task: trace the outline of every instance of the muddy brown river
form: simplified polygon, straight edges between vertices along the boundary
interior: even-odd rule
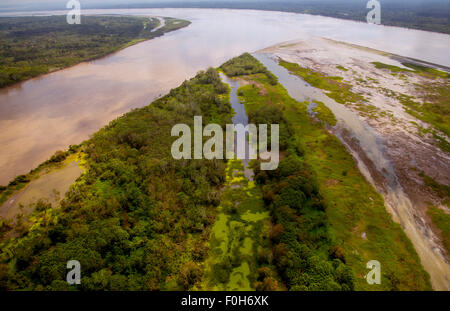
[[[450,67],[449,51],[450,35],[373,25],[324,17],[289,13],[233,10],[189,9],[156,9],[122,10],[84,10],[83,14],[127,14],[176,17],[193,21],[189,27],[131,47],[99,60],[81,64],[61,71],[46,75],[0,90],[0,184],[5,184],[17,175],[25,173],[50,157],[56,150],[65,149],[71,144],[78,144],[111,120],[134,108],[145,106],[158,96],[167,92],[195,74],[199,70],[212,66],[218,66],[228,59],[246,51],[252,52],[283,41],[319,36],[361,45],[402,55],[421,59]],[[54,11],[39,14],[66,14]],[[16,14],[11,15],[28,15],[33,13]]]

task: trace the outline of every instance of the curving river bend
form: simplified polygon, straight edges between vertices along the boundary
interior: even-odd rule
[[[0,90],[0,184],[5,184],[17,175],[27,172],[51,156],[56,150],[65,149],[71,144],[78,144],[110,121],[133,108],[145,106],[158,96],[167,92],[195,74],[199,70],[212,66],[218,66],[225,61],[246,51],[255,51],[283,41],[319,36],[361,45],[449,66],[450,35],[391,27],[387,27],[323,17],[289,13],[235,10],[189,9],[140,9],[122,10],[84,10],[83,14],[125,14],[178,17],[193,21],[189,27],[128,48],[99,60],[81,64],[64,70],[43,76]],[[63,10],[39,14],[67,14]],[[17,13],[12,15],[29,15],[33,13]]]
[[[81,64],[64,70],[43,76],[0,90],[0,185],[5,184],[17,175],[27,172],[51,156],[56,150],[65,149],[71,144],[78,144],[111,120],[134,108],[145,106],[158,96],[177,86],[200,70],[212,66],[218,66],[227,60],[244,52],[253,52],[281,42],[319,36],[369,47],[450,67],[450,35],[391,27],[387,27],[323,17],[289,13],[234,10],[186,9],[156,9],[122,10],[84,10],[83,14],[120,14],[176,17],[192,21],[189,27],[128,48],[99,60]],[[363,143],[379,167],[387,167],[390,173],[389,164],[380,152],[382,145],[364,125],[342,111],[343,107],[330,105],[334,113],[347,121]],[[428,253],[430,245],[424,244],[423,252],[419,249],[419,253]],[[45,12],[44,14],[66,14],[62,12]],[[293,96],[296,88],[290,88],[285,84]],[[437,274],[444,270],[431,267]],[[30,15],[26,13],[10,15]],[[441,263],[433,258],[435,264]],[[267,60],[266,65],[271,66]]]

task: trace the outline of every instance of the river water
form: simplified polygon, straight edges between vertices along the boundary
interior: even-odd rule
[[[312,86],[299,77],[290,74],[288,70],[278,64],[277,60],[269,54],[253,54],[257,59],[267,67],[270,71],[276,75],[280,82],[288,91],[291,97],[300,102],[307,102],[312,103],[313,100],[322,102],[331,110],[338,120],[338,126],[348,131],[352,137],[357,139],[359,145],[368,157],[384,177],[391,187],[395,187],[398,183],[394,169],[390,161],[385,154],[385,146],[383,138],[378,135],[368,124],[363,121],[353,112],[343,105],[338,103],[323,93],[323,91]],[[361,171],[365,168],[360,167]]]
[[[71,144],[78,144],[111,120],[134,108],[145,106],[158,96],[167,92],[195,74],[199,70],[212,66],[218,66],[225,61],[246,51],[251,52],[285,41],[308,38],[312,36],[320,36],[370,47],[443,65],[450,66],[450,35],[374,25],[323,17],[289,13],[235,10],[187,9],[121,9],[117,10],[84,10],[83,14],[121,14],[177,17],[191,20],[192,24],[188,27],[136,45],[99,60],[81,64],[70,68],[46,75],[0,90],[0,184],[5,184],[15,176],[27,172],[52,155],[56,150],[65,149]],[[67,14],[62,11],[39,13],[44,14]],[[33,13],[16,13],[11,15],[28,15]]]

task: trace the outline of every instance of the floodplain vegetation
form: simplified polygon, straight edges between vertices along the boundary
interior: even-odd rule
[[[221,160],[174,160],[171,154],[171,145],[175,138],[171,136],[171,126],[181,123],[193,125],[194,115],[202,115],[205,122],[224,125],[231,122],[231,108],[226,86],[222,83],[216,69],[208,69],[145,108],[134,110],[115,120],[94,135],[79,147],[85,155],[84,162],[87,170],[71,187],[58,208],[42,208],[34,214],[29,227],[20,235],[2,241],[0,247],[0,289],[25,290],[172,290],[189,289],[202,275],[202,264],[208,253],[207,244],[220,200],[220,189],[224,182],[226,164]],[[73,259],[79,260],[83,268],[80,287],[70,287],[66,281],[66,263]]]
[[[317,122],[308,113],[308,103],[300,103],[291,98],[280,84],[272,85],[263,74],[257,73],[241,78],[257,82],[245,85],[239,91],[251,123],[280,121],[280,147],[284,156],[278,169],[274,171],[258,171],[255,165],[255,181],[262,187],[264,200],[270,211],[275,232],[281,232],[273,242],[275,246],[283,250],[280,254],[287,254],[286,266],[276,262],[278,272],[290,289],[333,288],[364,290],[422,290],[431,289],[429,277],[420,264],[420,260],[411,243],[399,225],[393,222],[385,208],[382,196],[366,181],[357,168],[352,157],[337,138],[328,133],[325,126],[326,122],[335,123],[335,118],[325,106],[318,102],[316,110],[321,121]],[[384,268],[381,285],[368,285],[363,276],[368,272],[364,264],[374,258],[378,258]],[[310,270],[300,265],[307,262],[306,258],[322,261],[320,265],[327,272],[315,270],[314,265],[307,265]],[[318,81],[330,86],[330,90],[338,93],[336,79]],[[344,104],[346,99],[353,97],[346,85],[341,85],[345,93],[339,96]],[[275,261],[279,253],[274,249],[273,255]],[[297,247],[308,250],[310,252],[299,252]],[[316,280],[317,273],[322,275],[321,281]],[[312,82],[319,77],[311,76]],[[296,260],[301,264],[295,267]]]
[[[421,95],[421,99],[409,95],[396,92],[389,89],[380,89],[387,95],[397,99],[407,113],[418,119],[431,125],[428,129],[419,128],[423,134],[430,133],[435,140],[437,145],[445,152],[450,152],[450,143],[448,142],[450,137],[450,97],[449,84],[450,74],[440,70],[422,65],[405,62],[401,64],[405,67],[400,67],[379,62],[371,63],[378,69],[388,70],[393,76],[409,74],[415,74],[427,78],[428,83],[421,85],[415,85],[416,92]],[[341,104],[348,105],[355,104],[357,108],[362,115],[369,116],[376,119],[376,107],[370,105],[362,95],[352,92],[350,84],[342,82],[343,78],[338,76],[328,76],[308,68],[303,67],[298,64],[280,60],[279,64],[284,67],[292,73],[300,77],[313,86],[324,90],[326,95]],[[342,66],[340,70],[346,70]],[[387,112],[379,112],[383,115]]]
[[[163,35],[164,33],[188,26],[191,22],[170,18],[165,18],[165,26],[156,29],[160,24],[160,20],[156,18],[117,16],[82,16],[82,24],[68,24],[65,16],[34,17],[0,17],[0,88],[47,73],[71,66],[84,61],[88,61],[102,57],[134,44]]]
[[[161,290],[247,289],[252,290],[431,290],[428,274],[424,270],[414,249],[399,225],[394,223],[385,209],[382,197],[364,179],[357,168],[352,157],[338,139],[326,131],[324,123],[335,122],[334,116],[322,103],[317,103],[316,118],[308,115],[307,104],[295,101],[264,66],[249,54],[245,54],[224,64],[219,70],[235,78],[256,82],[244,85],[238,90],[239,98],[244,104],[251,123],[280,124],[280,164],[275,171],[260,171],[259,159],[250,163],[255,179],[247,179],[241,160],[173,160],[171,146],[176,137],[171,136],[171,129],[175,124],[184,123],[193,127],[194,116],[201,115],[205,123],[230,124],[233,113],[229,100],[230,89],[222,82],[216,68],[204,71],[146,107],[134,110],[115,120],[75,149],[83,154],[84,173],[71,187],[57,208],[42,206],[34,212],[28,226],[18,235],[0,240],[0,289],[17,290]],[[383,269],[381,285],[368,285],[364,277],[367,272],[366,262],[373,259],[380,261]],[[81,285],[68,285],[66,281],[66,263],[75,258],[83,266]],[[6,187],[3,191],[8,191],[26,182],[27,176]]]
[[[418,75],[425,78],[427,82],[420,85],[416,84],[415,89],[420,98],[400,93],[387,89],[380,89],[387,95],[397,99],[407,113],[424,122],[431,126],[425,129],[417,125],[419,129],[419,135],[431,134],[436,144],[445,152],[450,152],[450,145],[448,141],[450,134],[450,101],[449,82],[450,74],[435,68],[407,62],[402,62],[403,67],[396,66],[378,62],[372,62],[375,68],[388,71],[394,76],[402,75],[406,79],[408,75]],[[280,64],[292,73],[301,77],[314,86],[324,90],[326,95],[334,99],[340,104],[355,104],[361,114],[373,116],[374,107],[367,103],[361,104],[365,100],[362,96],[353,93],[349,90],[350,85],[341,82],[342,77],[331,77],[293,63],[280,60]],[[450,251],[450,215],[441,208],[430,206],[428,212],[432,222],[437,228],[446,250]],[[432,178],[420,172],[419,175],[423,181],[424,186],[428,187],[440,200],[443,206],[450,207],[450,188],[437,182]],[[323,120],[325,118],[318,113],[317,118]],[[319,102],[316,109],[321,110],[321,106]],[[345,70],[344,66],[338,69]],[[329,120],[328,124],[333,125]]]

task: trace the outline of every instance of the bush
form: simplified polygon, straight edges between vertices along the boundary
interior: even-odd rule
[[[273,226],[269,234],[270,239],[276,244],[279,243],[281,235],[285,230],[283,226],[281,224],[277,224]]]
[[[56,163],[61,162],[65,160],[67,156],[67,153],[62,151],[56,151],[54,155],[49,159],[49,162],[53,162]]]
[[[177,281],[180,286],[185,290],[187,290],[191,288],[196,282],[200,281],[202,274],[202,269],[195,263],[191,261],[187,262],[186,262],[178,275],[178,277]]]
[[[14,179],[14,180],[9,183],[9,186],[12,186],[17,185],[22,183],[26,183],[30,181],[26,175],[20,175],[18,176]]]

